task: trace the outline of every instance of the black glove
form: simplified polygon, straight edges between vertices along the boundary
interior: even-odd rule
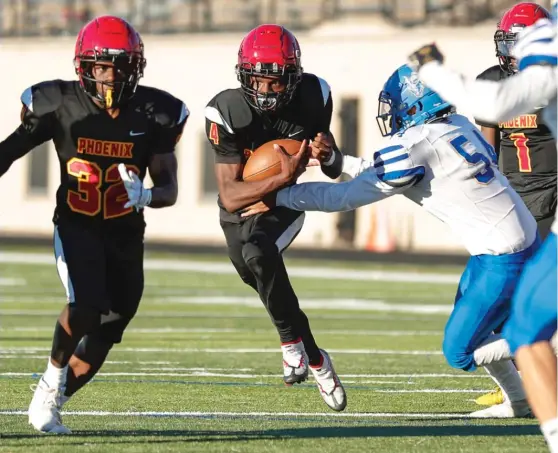
[[[412,53],[409,57],[409,65],[413,70],[417,72],[422,66],[429,62],[433,61],[437,61],[443,64],[444,57],[435,44],[430,44],[422,47],[416,51]]]

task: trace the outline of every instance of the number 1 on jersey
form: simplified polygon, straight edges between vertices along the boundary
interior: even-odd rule
[[[512,133],[509,137],[513,142],[517,150],[517,156],[519,164],[519,172],[531,172],[532,170],[531,164],[530,149],[527,145],[529,138],[526,137],[524,133]]]

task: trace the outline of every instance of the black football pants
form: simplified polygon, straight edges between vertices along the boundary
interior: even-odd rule
[[[320,354],[312,335],[307,317],[300,308],[298,299],[290,283],[281,253],[288,247],[301,230],[304,220],[304,213],[281,207],[277,207],[265,213],[248,218],[241,223],[220,222],[225,235],[230,259],[242,280],[257,291],[273,322],[277,329],[282,343],[291,342],[301,337],[311,362],[313,357],[320,359]]]

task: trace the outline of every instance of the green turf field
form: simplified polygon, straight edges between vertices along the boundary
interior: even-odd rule
[[[293,284],[301,298],[320,346],[329,350],[348,394],[348,409],[339,415],[327,409],[313,382],[289,388],[282,385],[280,352],[277,335],[254,293],[237,279],[227,261],[182,255],[148,255],[145,296],[137,316],[96,379],[65,406],[64,422],[75,434],[60,437],[39,435],[28,426],[25,413],[32,394],[29,388],[45,368],[53,327],[64,300],[50,250],[34,249],[39,255],[24,255],[13,250],[0,256],[0,452],[83,452],[346,452],[546,452],[545,443],[534,420],[489,421],[467,419],[466,414],[479,408],[472,400],[493,386],[483,371],[470,374],[449,369],[440,352],[443,327],[453,299],[460,268],[367,265],[289,261]]]

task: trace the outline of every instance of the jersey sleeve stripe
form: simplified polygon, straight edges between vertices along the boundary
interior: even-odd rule
[[[519,71],[523,70],[528,67],[534,65],[539,65],[558,66],[558,57],[549,55],[530,55],[521,59],[519,63]]]
[[[405,148],[401,145],[394,145],[379,150],[374,153],[373,158],[375,160],[379,158],[379,156],[384,155],[384,156],[387,154],[395,151],[404,149]]]
[[[183,123],[188,117],[190,114],[190,112],[185,103],[182,103],[181,111],[178,123],[179,124]]]
[[[393,171],[385,173],[378,172],[377,175],[381,181],[386,183],[395,182],[403,184],[407,184],[416,181],[418,176],[420,178],[424,176],[425,172],[424,167],[416,167],[408,169]]]
[[[32,112],[33,102],[33,96],[32,89],[33,88],[29,87],[22,93],[21,98],[21,102],[26,106],[28,110]]]
[[[224,127],[227,132],[234,135],[234,132],[230,125],[227,123],[218,110],[214,107],[210,106],[206,106],[205,111],[205,116],[208,120],[217,124]]]
[[[381,157],[380,157],[375,160],[374,167],[377,168],[386,166],[405,160],[409,158],[409,154],[405,153],[398,156],[390,158],[386,160],[382,160]]]
[[[330,95],[331,90],[329,84],[323,79],[319,77],[318,78],[323,98],[324,103],[324,107],[326,105]]]

